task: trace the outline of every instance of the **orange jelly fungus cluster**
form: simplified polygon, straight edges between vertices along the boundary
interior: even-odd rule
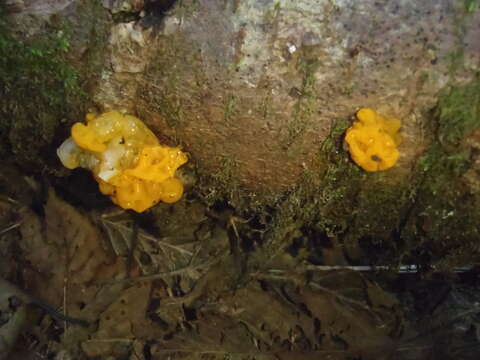
[[[72,126],[71,135],[58,149],[57,153],[64,166],[70,169],[81,167],[86,168],[92,171],[102,193],[110,196],[113,202],[125,209],[132,209],[138,212],[143,212],[160,201],[171,203],[178,201],[183,193],[183,184],[175,176],[175,172],[179,167],[187,162],[187,156],[178,148],[174,148],[161,145],[156,137],[141,120],[136,117],[115,111],[111,111],[97,116],[93,114],[86,114],[86,124],[77,123]]]
[[[345,141],[347,142],[350,154],[354,162],[365,170],[371,172],[385,170],[391,168],[397,161],[399,157],[399,152],[397,148],[401,141],[401,138],[398,132],[401,126],[400,120],[386,118],[378,114],[374,110],[367,108],[362,108],[356,113],[357,121],[346,131]]]

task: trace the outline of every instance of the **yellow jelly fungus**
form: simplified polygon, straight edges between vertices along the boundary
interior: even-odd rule
[[[98,152],[102,152],[106,150],[106,145],[96,139],[95,132],[87,126],[81,123],[76,123],[72,126],[71,133],[72,137],[76,144],[80,147],[87,150]]]
[[[355,163],[367,171],[371,172],[389,169],[396,163],[399,157],[399,152],[397,148],[401,141],[400,135],[398,134],[401,124],[400,120],[386,118],[378,114],[374,110],[367,108],[362,108],[356,113],[357,121],[346,131],[345,141],[347,142],[350,154]]]
[[[157,146],[155,147],[144,147],[139,156],[137,164],[134,168],[125,170],[125,173],[139,178],[145,180],[161,182],[174,176],[179,160],[182,164],[186,162],[186,156],[177,148],[161,147]]]
[[[183,184],[176,178],[172,177],[167,179],[161,183],[161,200],[166,203],[173,203],[177,201],[182,197],[183,193]]]
[[[70,169],[78,167],[86,168],[92,171],[102,193],[111,197],[112,201],[123,208],[143,212],[160,201],[171,203],[178,201],[183,194],[183,184],[175,176],[176,170],[187,161],[187,157],[180,149],[160,145],[157,138],[145,125],[140,119],[130,115],[124,115],[114,110],[97,116],[93,114],[86,114],[86,124],[80,123],[74,124],[71,130],[71,136],[58,148],[57,153],[64,166]]]

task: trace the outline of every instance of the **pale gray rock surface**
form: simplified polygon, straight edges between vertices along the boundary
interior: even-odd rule
[[[91,29],[98,13],[83,14],[82,19],[88,19],[89,32],[83,31],[77,20],[72,47],[81,54],[89,50],[92,30],[101,33],[107,40],[102,49],[104,66],[94,76],[100,79],[92,94],[100,110],[113,108],[137,113],[165,139],[173,143],[180,143],[203,170],[212,173],[228,169],[230,176],[253,191],[283,191],[295,183],[301,173],[312,166],[322,143],[338,119],[349,119],[360,107],[373,107],[386,116],[399,117],[403,122],[404,142],[398,167],[408,173],[411,163],[426,146],[422,129],[423,114],[435,105],[439,92],[449,84],[467,82],[480,68],[480,13],[473,2],[456,0],[425,1],[323,0],[234,0],[190,0],[166,2],[129,0],[99,1],[101,11],[112,19],[109,28]],[[41,21],[49,22],[53,15],[67,18],[75,24],[77,9],[89,2],[80,0],[25,0],[11,7],[22,10],[12,15],[30,26],[23,26],[25,34],[42,30]]]

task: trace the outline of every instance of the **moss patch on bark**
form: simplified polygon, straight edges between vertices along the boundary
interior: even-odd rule
[[[70,22],[68,14],[63,18],[52,16],[47,23],[42,23],[41,32],[28,38],[21,37],[14,33],[15,29],[4,9],[0,9],[0,52],[4,54],[0,60],[0,156],[11,159],[25,169],[35,172],[51,172],[58,168],[55,153],[55,149],[60,140],[68,136],[68,129],[73,122],[81,120],[91,102],[88,91],[100,74],[98,65],[103,60],[95,49],[102,48],[106,39],[97,23],[103,17],[94,13],[100,9],[91,1],[82,1],[76,4],[74,22]],[[88,14],[97,16],[96,24],[85,22],[79,23],[76,19],[84,19]],[[88,49],[84,50],[84,43],[88,43]]]
[[[480,215],[480,193],[466,183],[465,175],[478,156],[478,150],[465,139],[480,128],[480,78],[466,85],[450,87],[443,92],[435,109],[426,115],[425,131],[430,134],[429,145],[408,176],[403,176],[394,168],[386,172],[366,173],[351,162],[343,143],[343,134],[349,125],[349,121],[338,121],[330,136],[324,143],[318,155],[318,173],[312,168],[305,172],[301,183],[276,204],[265,242],[267,250],[262,256],[272,257],[301,239],[299,247],[305,247],[303,255],[318,250],[319,242],[341,248],[346,257],[353,263],[363,263],[367,258],[371,263],[384,265],[417,264],[442,270],[473,263],[478,256],[475,251],[478,247]]]

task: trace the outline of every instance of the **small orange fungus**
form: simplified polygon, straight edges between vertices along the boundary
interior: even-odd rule
[[[367,108],[362,108],[356,114],[357,120],[346,132],[345,140],[348,145],[350,154],[355,163],[367,171],[371,172],[385,170],[391,168],[397,161],[399,157],[399,152],[397,148],[401,141],[400,135],[398,134],[401,124],[400,120],[392,118],[386,118],[378,114],[374,110]]]
[[[113,202],[125,209],[132,209],[138,212],[143,212],[160,201],[171,203],[178,201],[183,194],[183,184],[175,176],[175,172],[179,167],[187,162],[187,156],[180,149],[161,145],[156,137],[139,118],[129,115],[125,115],[114,110],[97,116],[93,114],[86,114],[86,124],[77,123],[72,126],[71,135],[58,149],[57,153],[64,166],[71,169],[78,167],[86,168],[92,171],[102,193],[109,196]]]

